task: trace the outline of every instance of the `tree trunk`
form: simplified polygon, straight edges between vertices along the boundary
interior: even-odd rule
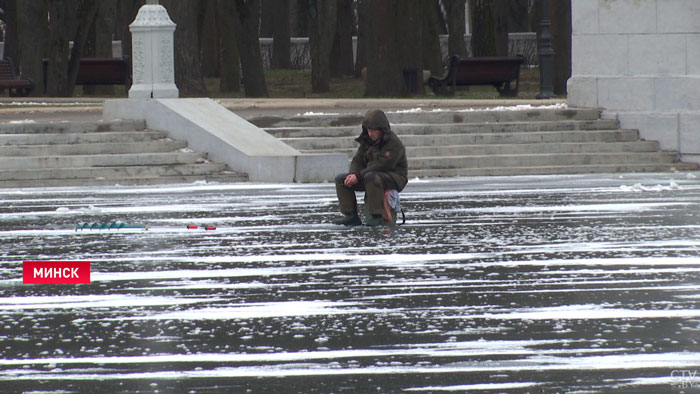
[[[32,1],[20,1],[18,4],[18,21],[20,45],[23,49],[20,54],[21,74],[23,77],[31,79],[34,83],[34,88],[31,93],[31,96],[40,96],[44,94],[44,76],[43,72],[42,59],[48,56],[49,41],[49,30],[47,22],[48,18],[48,5],[46,0],[36,0]]]
[[[471,25],[472,31],[471,42],[472,56],[477,57],[496,56],[496,42],[494,20],[494,15],[493,0],[469,0],[469,7],[471,18]]]
[[[354,72],[354,77],[359,77],[363,75],[363,71],[367,64],[366,58],[367,46],[367,32],[369,31],[370,27],[368,23],[368,5],[372,0],[357,0],[357,25],[358,25],[356,54]]]
[[[117,3],[117,20],[114,32],[114,39],[121,41],[122,56],[127,56],[132,57],[132,38],[129,29],[129,25],[134,21],[139,9],[144,2],[144,0],[119,0]]]
[[[76,81],[81,57],[90,32],[93,28],[99,5],[98,0],[77,0],[77,27],[73,39],[73,46],[70,52],[70,56],[68,62],[68,84],[66,88],[67,96],[73,96]]]
[[[309,32],[308,19],[308,0],[290,0],[290,35],[293,37],[308,37]]]
[[[571,0],[551,1],[551,26],[552,46],[554,51],[553,64],[553,92],[557,95],[566,95],[567,91],[567,82],[571,75],[571,36],[572,32],[571,17]]]
[[[508,3],[508,27],[510,32],[529,32],[533,31],[530,27],[529,22],[529,18],[530,11],[529,0],[510,0]]]
[[[336,29],[337,5],[337,0],[331,0],[321,1],[311,0],[309,3],[309,38],[312,67],[311,72],[311,89],[313,93],[320,93],[330,91],[330,57],[334,39],[334,33]]]
[[[117,0],[99,0],[96,21],[93,26],[88,35],[85,49],[85,55],[88,56],[107,58],[113,57],[112,48],[112,36],[116,23],[116,12]],[[89,86],[83,86],[83,93],[88,94],[98,94],[104,96],[114,96],[114,86],[109,85],[101,86]]]
[[[466,46],[465,37],[466,33],[465,28],[465,16],[466,0],[445,0],[445,5],[447,13],[447,19],[449,33],[448,40],[448,59],[455,55],[462,57],[466,57],[468,52]]]
[[[19,0],[5,0],[4,5],[4,12],[5,14],[3,18],[6,23],[6,28],[4,46],[4,58],[8,57],[13,59],[15,63],[15,67],[19,70],[21,69],[21,48],[19,44],[19,23],[17,9]]]
[[[495,27],[496,49],[496,56],[509,56],[509,43],[508,34],[509,30],[508,25],[508,0],[495,0],[494,15],[495,19],[494,23]]]
[[[330,72],[333,77],[349,76],[353,74],[354,68],[352,35],[353,25],[353,5],[352,0],[338,0],[335,35],[331,52],[330,61]]]
[[[201,2],[200,23],[199,22],[200,30],[199,39],[201,51],[201,62],[202,72],[204,77],[218,77],[220,74],[220,54],[221,50],[219,36],[220,36],[219,15],[217,11],[217,0],[207,0]]]
[[[384,96],[405,96],[407,92],[403,78],[401,59],[396,55],[398,47],[397,33],[395,28],[396,24],[397,4],[392,0],[371,0],[367,5],[367,43],[367,72],[365,90],[365,96],[379,97]],[[414,41],[411,45],[418,45]]]
[[[271,63],[271,67],[275,69],[287,69],[291,68],[291,53],[290,30],[290,0],[274,0],[274,6],[267,12],[272,14],[270,19],[273,19],[272,33],[273,41],[273,45]]]
[[[277,9],[277,4],[285,1],[283,0],[261,0],[260,13],[260,17],[259,38],[272,38],[273,36],[274,25],[276,21],[275,16]]]
[[[436,19],[438,35],[445,35],[449,34],[447,23],[448,16],[443,11],[443,5],[447,0],[434,0],[433,2],[434,4]],[[446,4],[445,6],[445,12],[446,10]]]
[[[426,45],[426,35],[428,31],[425,9],[433,1],[415,0],[409,5],[397,8],[393,26],[395,55],[399,63],[400,69],[400,74],[403,84],[402,95],[412,94],[414,86],[417,93],[423,93],[422,75],[423,69],[432,68],[427,61],[426,53],[429,49],[429,45]],[[441,74],[442,65],[438,64],[438,70]],[[439,54],[436,61],[440,62]],[[433,38],[438,39],[437,35]]]
[[[229,0],[218,0],[217,2],[221,25],[221,46],[222,48],[221,57],[220,88],[221,92],[240,92],[240,74],[241,76],[240,62],[234,29],[234,20],[237,16],[235,9],[235,5]]]
[[[200,53],[198,31],[198,17],[201,4],[199,0],[161,0],[161,4],[167,9],[170,17],[177,26],[174,35],[175,69],[175,81],[181,95],[199,97],[208,96],[203,79],[200,61]]]
[[[260,51],[258,33],[260,0],[235,0],[237,16],[234,20],[235,30],[242,70],[245,94],[248,97],[267,97],[268,95],[264,74],[262,58]]]
[[[91,26],[78,27],[79,1],[75,0],[49,0],[49,25],[50,33],[47,78],[47,95],[57,97],[68,97],[72,96],[75,80],[77,76],[77,69],[83,45],[87,35],[86,31]],[[76,38],[80,39],[74,42],[73,49],[69,50],[69,41]],[[80,37],[78,33],[83,33]]]
[[[422,7],[422,22],[421,37],[423,60],[423,64],[421,69],[428,69],[434,75],[438,75],[442,73],[443,65],[439,36],[437,8],[433,0],[425,1],[421,1]]]

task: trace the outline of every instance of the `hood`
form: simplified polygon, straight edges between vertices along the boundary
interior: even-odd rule
[[[391,130],[389,122],[384,112],[380,110],[376,109],[374,110],[370,110],[366,113],[362,123],[363,132],[367,129],[380,129],[386,132]]]
[[[380,129],[384,131],[382,138],[377,142],[384,142],[387,138],[387,134],[391,132],[390,124],[384,112],[380,110],[369,110],[366,114],[362,122],[362,131],[360,135],[355,141],[371,145],[375,143],[370,138],[367,131],[369,129]]]

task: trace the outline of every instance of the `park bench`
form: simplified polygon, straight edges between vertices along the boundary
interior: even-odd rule
[[[461,58],[457,56],[452,56],[446,76],[442,78],[431,77],[427,82],[436,95],[454,95],[458,86],[483,85],[493,85],[498,91],[500,95],[510,97],[517,96],[519,88],[520,68],[524,60],[522,55],[511,57],[493,57]],[[511,81],[515,81],[515,88],[511,87]]]
[[[128,89],[131,83],[130,65],[128,56],[121,58],[81,58],[76,81],[76,85],[123,85]],[[44,86],[44,92],[46,92],[46,86],[48,67],[48,59],[43,58]]]
[[[18,78],[16,75],[13,62],[9,57],[4,59],[0,59],[0,92],[7,88],[11,97],[22,96],[28,96],[34,87],[34,83],[29,79]]]

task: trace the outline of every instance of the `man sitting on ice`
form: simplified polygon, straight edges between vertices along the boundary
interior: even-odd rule
[[[366,113],[362,123],[362,132],[356,140],[360,145],[351,162],[349,172],[340,174],[335,178],[337,194],[341,213],[345,216],[332,221],[336,224],[351,226],[363,224],[357,209],[356,191],[366,191],[365,199],[366,225],[375,226],[394,223],[396,219],[395,214],[391,215],[391,209],[386,204],[385,191],[395,196],[407,185],[407,161],[404,144],[391,129],[389,122],[384,112],[380,110],[371,110]]]

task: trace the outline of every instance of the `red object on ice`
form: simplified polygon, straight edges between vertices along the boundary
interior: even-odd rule
[[[207,226],[206,225],[205,230],[216,230],[216,227],[212,226]]]
[[[187,229],[196,229],[199,227],[196,225],[189,225],[188,224]]]

